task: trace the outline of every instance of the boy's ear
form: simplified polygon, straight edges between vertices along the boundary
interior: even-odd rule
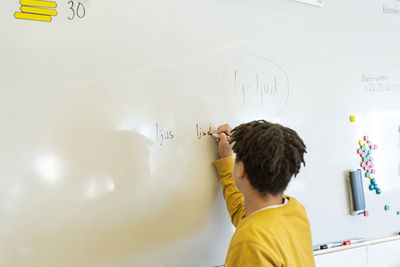
[[[240,178],[244,178],[246,175],[244,163],[241,161],[239,161],[238,164],[238,176],[236,177]]]

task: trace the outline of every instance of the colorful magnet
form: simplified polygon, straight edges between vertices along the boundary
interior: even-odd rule
[[[375,186],[375,184],[370,184],[369,186],[369,190],[371,190],[371,191],[376,189]]]

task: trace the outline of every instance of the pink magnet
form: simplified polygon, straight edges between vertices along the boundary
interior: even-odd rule
[[[376,172],[375,169],[372,169],[371,172],[373,174],[377,173]]]
[[[366,167],[366,163],[364,162],[363,162],[360,164],[362,165],[360,166],[365,168]]]
[[[366,157],[366,153],[362,152],[361,157],[364,157],[362,158]]]
[[[368,136],[364,136],[364,139],[367,143],[368,141]]]
[[[364,215],[366,218],[369,214],[369,212],[368,211],[364,211]]]
[[[357,153],[361,155],[363,153],[362,149],[358,149],[357,152]]]
[[[367,141],[368,145],[371,146],[372,144],[372,142],[371,141]]]
[[[372,162],[371,164],[371,161],[367,161],[367,166],[371,166]]]

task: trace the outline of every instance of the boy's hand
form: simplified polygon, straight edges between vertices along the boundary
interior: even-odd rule
[[[220,126],[219,125],[217,133],[219,134],[220,138],[217,139],[218,145],[218,150],[220,158],[224,158],[229,156],[233,154],[231,146],[228,141],[227,136],[230,136],[232,128],[231,127],[229,124],[225,124]]]

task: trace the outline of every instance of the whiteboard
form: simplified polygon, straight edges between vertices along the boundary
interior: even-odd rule
[[[308,147],[306,166],[286,191],[305,205],[311,223],[313,244],[357,237],[374,237],[399,231],[400,183],[400,80],[399,55],[400,4],[396,1],[326,1],[319,7],[288,0],[212,1],[155,0],[141,1],[75,1],[57,0],[56,15],[51,16],[51,23],[14,18],[15,12],[24,13],[18,0],[6,0],[0,10],[0,247],[0,266],[213,266],[223,264],[233,229],[227,214],[213,161],[217,156],[215,140],[207,134],[225,121],[233,125],[256,119],[265,119],[284,124],[298,131]],[[370,217],[350,216],[345,177],[348,171],[359,168],[358,140],[366,135],[380,147],[374,152],[377,182],[382,190],[380,197],[367,189],[368,181],[364,178],[366,203]],[[349,122],[350,115],[356,115],[356,123]],[[392,208],[388,211],[383,210],[386,203]]]

